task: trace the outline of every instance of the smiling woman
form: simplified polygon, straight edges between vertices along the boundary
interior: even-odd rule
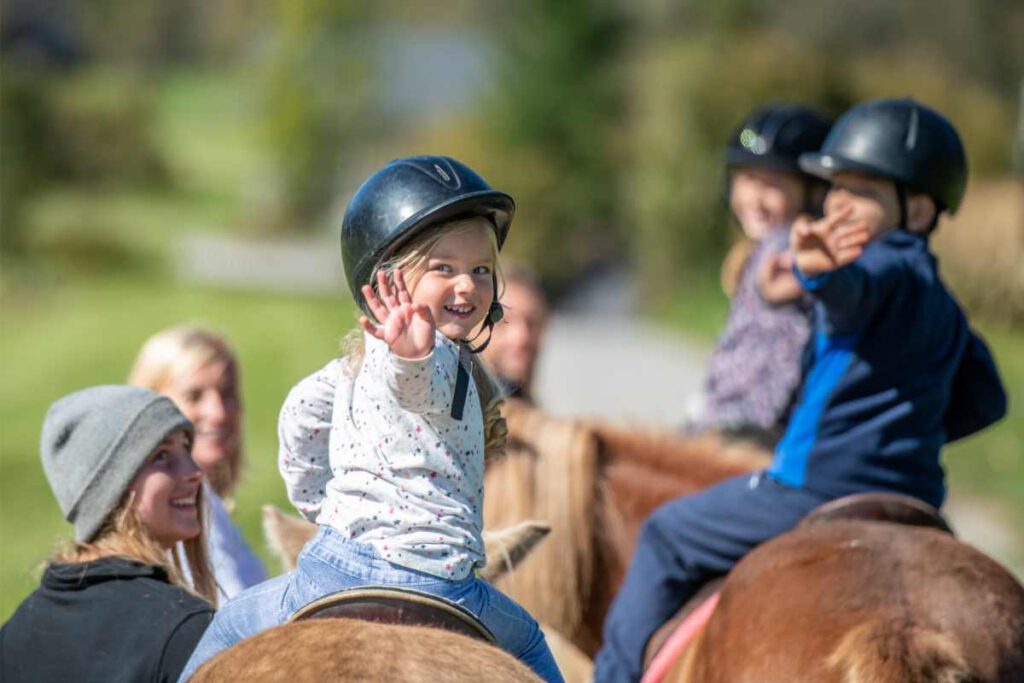
[[[207,485],[205,489],[210,505],[209,549],[214,573],[222,602],[232,598],[241,591],[266,579],[265,569],[247,544],[231,518],[223,499],[229,499],[240,477],[242,465],[242,407],[239,388],[238,366],[235,355],[225,340],[211,331],[196,327],[182,326],[160,331],[143,345],[129,377],[129,383],[151,389],[168,396],[195,425],[195,440],[191,453],[202,471]]]
[[[203,530],[203,498],[200,470],[190,456],[194,427],[170,400],[144,388],[103,385],[74,393],[52,404],[43,426],[40,450],[44,471],[65,518],[74,525],[75,542],[49,562],[40,585],[22,604],[0,632],[0,680],[175,680],[211,619],[216,598],[212,575],[206,560]],[[187,559],[192,580],[185,579],[180,548]]]

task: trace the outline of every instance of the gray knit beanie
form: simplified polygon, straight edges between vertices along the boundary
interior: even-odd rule
[[[107,516],[114,510],[145,460],[170,433],[177,429],[186,429],[191,437],[194,433],[193,424],[182,415],[171,400],[145,388],[112,385],[92,387],[61,398],[52,405],[43,424],[40,448],[44,472],[66,519],[74,525],[76,541],[85,542],[92,541]]]

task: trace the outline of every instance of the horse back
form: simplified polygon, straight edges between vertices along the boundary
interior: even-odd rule
[[[815,680],[852,682],[921,680],[1010,682],[1024,680],[1024,589],[1003,567],[975,549],[936,529],[854,520],[802,526],[756,548],[734,568],[724,586],[719,603],[690,662],[687,680],[718,682]]]

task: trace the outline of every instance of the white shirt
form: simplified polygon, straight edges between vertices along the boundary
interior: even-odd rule
[[[224,603],[246,589],[267,579],[266,571],[261,562],[246,543],[239,529],[234,523],[219,497],[210,487],[206,486],[205,494],[209,504],[210,515],[209,528],[210,532],[209,541],[210,560],[219,592],[220,604]]]
[[[357,376],[351,378],[346,361],[334,361],[301,382],[290,392],[281,411],[279,467],[293,504],[308,518],[334,527],[352,539],[372,545],[389,562],[450,580],[463,579],[486,561],[481,533],[484,459],[483,417],[476,388],[471,377],[461,421],[450,417],[458,362],[458,346],[438,332],[431,355],[411,361],[394,355],[384,342],[365,334],[365,356]]]
[[[207,544],[210,565],[213,572],[218,594],[218,604],[223,605],[244,590],[267,579],[266,572],[261,562],[246,543],[240,531],[234,523],[218,495],[204,480],[203,488],[209,514]],[[185,555],[181,551],[182,568],[187,580],[192,583],[191,572]]]

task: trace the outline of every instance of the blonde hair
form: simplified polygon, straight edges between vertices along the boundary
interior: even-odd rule
[[[397,250],[395,254],[377,266],[371,274],[369,283],[374,292],[378,292],[377,272],[384,272],[389,284],[394,285],[394,272],[401,269],[411,292],[424,272],[429,256],[435,247],[446,237],[485,225],[494,265],[494,275],[498,286],[493,294],[496,301],[500,296],[499,291],[504,287],[504,279],[500,266],[496,233],[489,221],[481,217],[468,217],[445,222],[432,229],[425,230]],[[489,459],[504,454],[507,431],[501,408],[504,397],[503,391],[477,356],[473,354],[471,358],[472,376],[480,398],[484,421],[485,458]],[[346,369],[350,376],[358,375],[365,349],[362,327],[356,327],[341,340],[340,349],[347,362]]]
[[[127,491],[118,506],[107,516],[94,540],[86,542],[73,542],[53,557],[53,562],[60,564],[71,564],[89,562],[108,557],[117,556],[166,569],[170,584],[181,587],[205,600],[216,608],[217,602],[216,582],[209,561],[205,540],[206,514],[204,490],[200,485],[197,498],[197,513],[202,531],[193,538],[185,540],[169,549],[165,549],[154,539],[138,516],[134,508],[135,497],[133,491]],[[186,580],[179,545],[184,552],[184,558],[191,576],[191,583]]]
[[[158,392],[165,392],[175,379],[190,374],[212,362],[224,361],[234,368],[236,379],[238,366],[235,353],[224,338],[210,330],[195,326],[183,325],[162,330],[148,339],[140,350],[128,378],[129,384],[148,388]],[[222,498],[226,498],[236,486],[241,474],[244,452],[239,433],[239,447],[235,458],[226,460],[219,469],[208,477],[215,492]]]

